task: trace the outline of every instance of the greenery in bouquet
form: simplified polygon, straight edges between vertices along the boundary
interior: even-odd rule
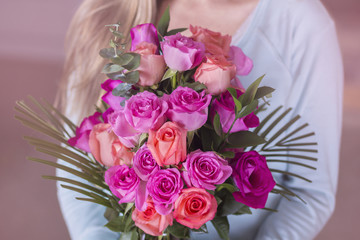
[[[131,46],[128,52],[118,24],[108,25],[114,37],[110,42],[110,48],[101,49],[100,55],[110,61],[102,70],[109,78],[101,86],[105,93],[102,97],[102,106],[98,106],[94,114],[84,119],[78,127],[50,104],[33,101],[40,109],[42,114],[37,113],[21,101],[16,108],[24,116],[16,116],[22,123],[58,141],[57,143],[32,137],[25,137],[39,151],[62,160],[57,163],[42,159],[30,158],[32,160],[47,164],[71,173],[85,181],[49,176],[43,177],[64,182],[62,186],[87,196],[77,199],[103,205],[107,208],[105,216],[109,221],[106,227],[121,234],[121,239],[157,239],[174,237],[188,239],[191,232],[207,232],[206,224],[212,223],[222,239],[229,239],[229,226],[227,215],[251,214],[251,208],[261,208],[274,211],[265,207],[269,193],[279,194],[287,198],[294,197],[301,198],[282,185],[276,183],[271,172],[277,172],[311,181],[293,173],[269,168],[266,162],[273,161],[315,169],[309,165],[285,159],[292,156],[288,149],[316,153],[315,143],[300,142],[314,133],[296,135],[307,126],[301,126],[288,133],[288,129],[299,119],[298,115],[289,121],[284,120],[290,109],[280,114],[281,107],[276,109],[260,122],[256,114],[265,108],[267,101],[274,89],[258,86],[264,76],[257,79],[245,90],[236,76],[248,75],[254,65],[239,47],[229,45],[232,37],[190,25],[191,37],[181,36],[182,28],[168,31],[169,15],[167,10],[157,28],[152,24],[138,25],[131,30]],[[298,159],[317,160],[308,156],[297,155]],[[275,126],[280,126],[275,133],[269,134]],[[274,151],[279,154],[268,155],[267,151]],[[259,106],[260,99],[265,103]]]

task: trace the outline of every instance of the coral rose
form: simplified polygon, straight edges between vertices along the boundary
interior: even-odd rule
[[[227,61],[224,56],[220,55],[215,56],[206,56],[206,61],[201,64],[197,69],[194,75],[195,81],[202,83],[207,86],[207,92],[213,95],[217,95],[225,91],[231,84],[231,80],[235,78],[236,73],[236,69],[235,65]]]
[[[147,207],[145,211],[139,211],[136,207],[132,213],[132,218],[134,221],[136,226],[138,227],[146,233],[153,236],[158,236],[162,235],[164,230],[170,225],[172,225],[173,221],[173,217],[172,214],[164,215],[160,215],[156,210],[152,201],[148,199],[147,202]]]
[[[222,35],[221,33],[212,31],[198,26],[194,26],[190,25],[190,31],[194,34],[190,37],[196,41],[201,42],[205,45],[205,51],[213,55],[227,55],[230,49],[231,37],[230,35]]]
[[[173,215],[176,221],[183,225],[193,229],[198,229],[204,224],[209,221],[213,219],[217,210],[217,202],[214,196],[207,192],[205,189],[191,187],[193,188],[183,189],[179,197],[176,201]]]
[[[176,165],[185,160],[186,156],[186,141],[187,131],[176,123],[172,122],[166,122],[156,131],[150,130],[147,145],[153,156],[159,166],[170,165]]]
[[[131,166],[134,153],[130,151],[130,149],[125,147],[120,141],[118,137],[111,131],[111,124],[100,123],[95,125],[90,133],[89,142],[90,149],[92,154],[97,161],[102,164],[109,167],[116,165],[120,165],[125,164]]]
[[[138,44],[134,52],[141,54],[140,65],[137,69],[139,73],[139,80],[138,84],[142,86],[151,86],[160,82],[165,71],[166,66],[163,55],[156,55],[157,50],[157,46],[151,43],[143,42]]]

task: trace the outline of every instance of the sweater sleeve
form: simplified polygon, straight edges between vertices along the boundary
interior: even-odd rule
[[[260,240],[279,239],[313,239],[322,229],[330,217],[334,209],[338,175],[339,152],[341,136],[342,109],[343,73],[342,61],[334,24],[330,19],[324,28],[315,32],[307,31],[314,28],[306,24],[311,24],[310,20],[296,30],[292,44],[291,61],[290,71],[293,77],[293,87],[289,95],[289,104],[310,126],[315,133],[318,145],[317,162],[315,163],[316,171],[293,165],[289,165],[287,170],[312,180],[312,184],[293,177],[285,181],[285,185],[304,199],[307,204],[295,200],[289,201],[282,198],[277,207],[280,212],[270,214],[258,231],[256,239]]]

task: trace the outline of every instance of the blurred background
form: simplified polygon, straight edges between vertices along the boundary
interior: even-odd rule
[[[43,165],[28,161],[24,157],[37,155],[31,146],[22,141],[22,135],[32,134],[13,119],[14,112],[13,108],[16,100],[23,99],[28,95],[53,101],[61,73],[64,56],[63,51],[63,44],[66,31],[72,16],[81,0],[64,0],[60,1],[48,0],[0,0],[0,71],[1,75],[0,100],[1,113],[4,113],[0,127],[1,138],[0,153],[0,239],[7,240],[15,239],[60,240],[69,239],[59,208],[56,196],[56,188],[55,183],[49,180],[44,180],[39,176],[54,174],[54,169]],[[323,0],[324,4],[335,20],[344,61],[345,74],[344,108],[343,129],[340,170],[336,210],[325,228],[316,239],[321,240],[344,239],[358,239],[360,232],[359,223],[360,209],[358,205],[360,198],[360,163],[359,159],[360,151],[360,23],[360,0]]]

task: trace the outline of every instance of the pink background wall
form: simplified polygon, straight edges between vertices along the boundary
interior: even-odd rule
[[[33,149],[22,140],[22,135],[31,133],[12,118],[14,114],[13,108],[15,100],[23,99],[28,95],[45,98],[52,102],[61,72],[63,57],[63,39],[72,15],[81,0],[64,0],[60,1],[48,0],[0,0],[0,70],[1,74],[0,103],[2,118],[0,128],[1,137],[0,156],[0,239],[17,239],[60,240],[69,239],[57,202],[54,182],[44,180],[39,176],[54,174],[54,169],[25,160],[25,156],[37,156]],[[360,14],[360,2],[356,0],[323,0],[336,21],[344,59],[346,77],[345,84],[343,133],[339,185],[337,200],[337,207],[333,216],[317,240],[346,239],[357,239],[360,234],[359,223],[360,209],[358,205],[360,198],[359,184],[360,160],[360,96]]]

